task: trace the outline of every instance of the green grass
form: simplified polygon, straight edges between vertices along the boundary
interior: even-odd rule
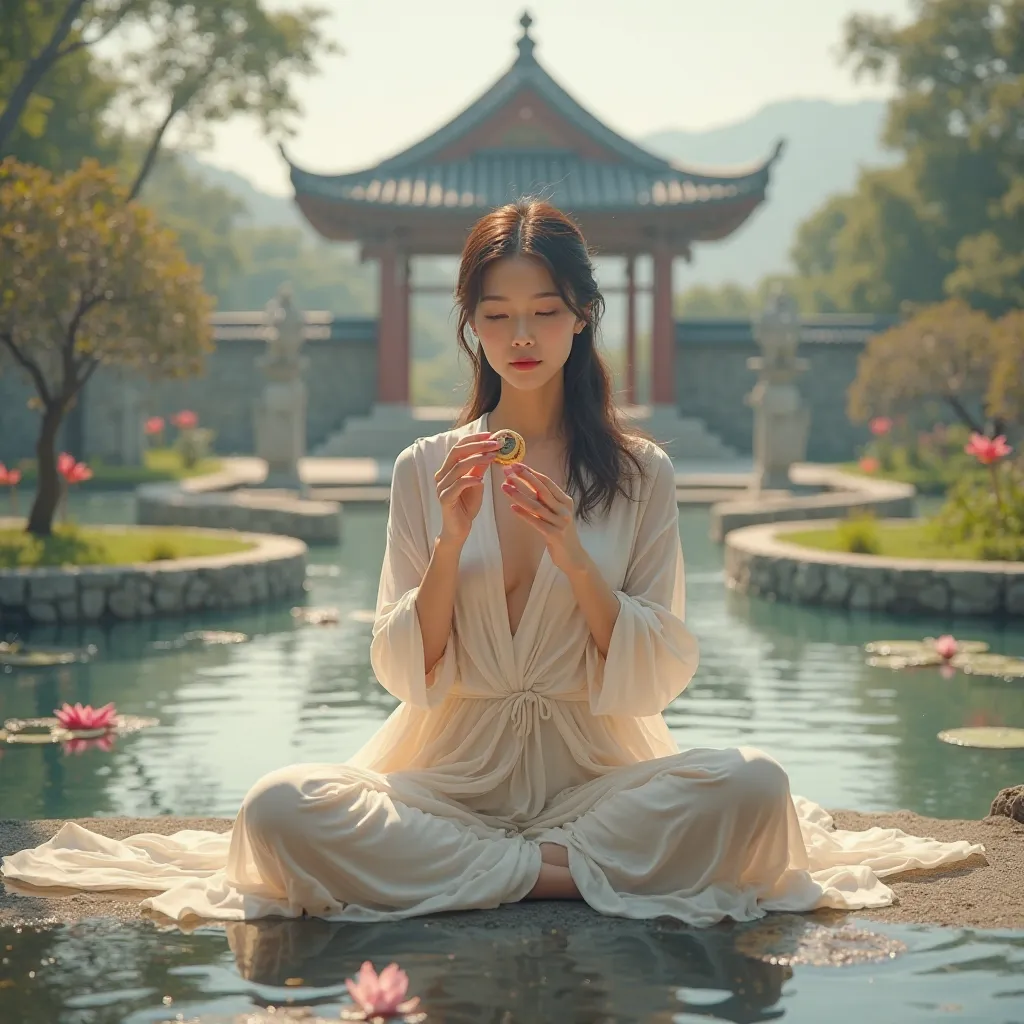
[[[873,541],[872,554],[881,556],[926,559],[962,559],[969,560],[982,559],[976,544],[969,542],[953,544],[936,540],[932,524],[911,521],[906,523],[883,522],[871,525],[870,534]],[[849,527],[844,530],[841,526],[832,528],[783,533],[778,535],[779,539],[806,547],[828,551],[849,551],[848,541]]]
[[[153,562],[187,557],[221,555],[247,550],[253,547],[250,543],[228,537],[204,536],[173,528],[134,529],[123,533],[73,525],[58,525],[51,537],[41,540],[17,529],[0,529],[0,568],[20,568],[96,565],[120,565],[141,562]]]
[[[77,484],[74,488],[103,489],[130,488],[139,484],[178,480],[216,472],[222,467],[218,458],[205,458],[192,467],[185,467],[177,450],[173,448],[148,449],[144,455],[144,466],[107,465],[99,461],[87,461],[93,472],[93,478],[82,484]],[[36,477],[35,462],[25,461],[21,466],[25,484],[34,484]]]

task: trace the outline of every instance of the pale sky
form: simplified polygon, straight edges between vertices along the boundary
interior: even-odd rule
[[[297,85],[305,111],[288,146],[292,159],[307,169],[327,173],[359,169],[406,147],[451,118],[495,80],[513,59],[523,7],[530,9],[538,59],[576,99],[616,130],[633,139],[664,128],[700,129],[742,120],[770,102],[808,97],[850,100],[887,95],[885,86],[866,79],[856,83],[850,68],[837,62],[844,21],[854,11],[909,17],[911,0],[533,0],[317,0],[332,12],[327,30],[346,52],[324,62],[322,73]],[[217,128],[206,161],[241,173],[265,191],[288,195],[287,171],[277,151],[249,120],[239,119]],[[282,8],[295,0],[277,0]]]

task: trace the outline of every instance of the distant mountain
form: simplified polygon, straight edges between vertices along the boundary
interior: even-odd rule
[[[677,279],[680,289],[692,284],[717,284],[732,280],[750,286],[766,274],[790,269],[788,254],[798,225],[831,195],[852,189],[861,168],[896,163],[898,156],[882,148],[880,140],[885,116],[885,104],[874,100],[845,104],[813,99],[771,103],[744,121],[704,131],[665,130],[638,140],[651,150],[680,163],[695,167],[727,168],[746,165],[764,158],[778,138],[786,138],[786,150],[774,169],[767,201],[740,230],[724,242],[695,247],[693,264]]]
[[[880,138],[886,109],[883,102],[867,101],[846,104],[810,99],[771,103],[743,121],[703,131],[665,130],[638,140],[653,151],[694,168],[731,168],[752,164],[766,156],[779,138],[786,138],[787,149],[774,169],[768,200],[741,230],[723,243],[697,246],[693,264],[678,277],[679,288],[695,284],[717,284],[733,281],[752,286],[766,274],[789,270],[788,254],[798,225],[831,195],[852,189],[861,168],[891,164],[898,158],[881,147]],[[309,239],[317,238],[290,198],[273,196],[259,191],[244,176],[187,157],[189,168],[243,200],[249,212],[246,222],[255,226],[298,226]]]
[[[182,153],[181,157],[190,172],[200,175],[207,185],[217,186],[234,195],[246,205],[247,215],[239,218],[240,222],[252,227],[300,227],[309,232],[312,238],[313,233],[294,202],[290,197],[275,196],[260,191],[243,175],[211,165],[188,153]]]

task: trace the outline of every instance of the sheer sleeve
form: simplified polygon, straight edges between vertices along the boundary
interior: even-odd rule
[[[419,588],[428,566],[434,540],[430,535],[415,445],[401,454],[395,465],[392,480],[386,546],[379,586],[370,652],[371,667],[382,686],[398,699],[424,709],[434,708],[443,701],[455,678],[456,666],[454,637],[450,634],[442,656],[429,672],[425,671],[425,654],[416,603]]]
[[[596,714],[644,717],[659,714],[686,688],[698,665],[698,644],[684,623],[685,593],[683,558],[679,533],[674,466],[662,450],[654,449],[655,456],[650,462],[630,558],[622,589],[616,592],[620,607],[606,655],[602,656],[591,637],[586,654],[587,679],[591,711]]]

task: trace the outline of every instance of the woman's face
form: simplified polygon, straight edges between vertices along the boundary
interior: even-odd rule
[[[560,373],[570,353],[574,337],[585,327],[585,322],[577,318],[561,297],[548,270],[540,261],[526,257],[508,257],[495,262],[484,273],[481,298],[470,321],[489,363],[505,382],[518,389],[531,390],[542,387]]]

